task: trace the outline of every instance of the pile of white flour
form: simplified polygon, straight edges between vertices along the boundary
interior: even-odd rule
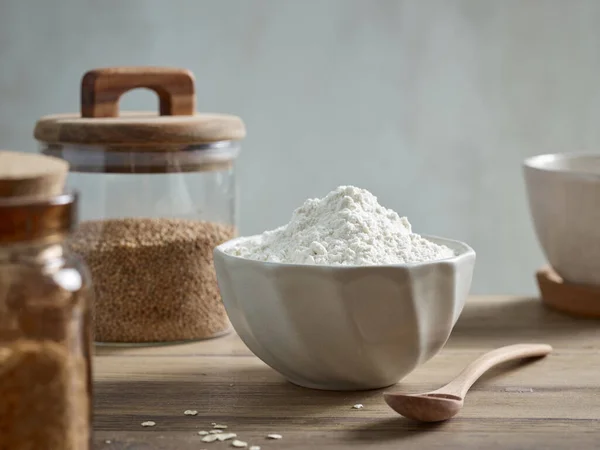
[[[334,265],[376,265],[421,262],[453,257],[455,253],[448,247],[436,244],[412,232],[409,221],[392,210],[382,207],[375,196],[366,190],[350,186],[340,186],[321,199],[309,199],[299,208],[295,210],[289,223],[279,228],[242,241],[237,245],[227,250],[228,253],[245,258],[264,261],[303,264]]]

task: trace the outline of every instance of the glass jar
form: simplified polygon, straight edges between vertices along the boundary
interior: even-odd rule
[[[71,242],[71,249],[83,257],[90,268],[96,293],[94,324],[96,341],[101,343],[154,344],[210,338],[227,333],[231,327],[220,298],[212,257],[214,247],[237,235],[237,204],[234,162],[240,150],[239,142],[245,135],[244,123],[237,116],[195,113],[194,76],[186,70],[154,68],[114,68],[89,71],[82,79],[81,114],[47,116],[38,121],[34,136],[42,143],[42,153],[66,159],[70,165],[69,184],[81,192],[85,199],[81,212],[82,221]],[[119,114],[118,99],[126,91],[141,86],[157,92],[160,103],[160,113],[126,112]]]
[[[13,450],[38,449],[85,450],[91,448],[91,385],[90,284],[87,270],[79,258],[73,256],[66,247],[65,240],[75,223],[76,195],[62,194],[49,198],[20,197],[0,198],[0,448]]]

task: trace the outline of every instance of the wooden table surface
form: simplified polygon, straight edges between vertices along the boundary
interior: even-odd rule
[[[235,335],[193,344],[147,348],[97,348],[95,362],[95,426],[94,449],[155,449],[191,450],[232,448],[230,442],[203,443],[197,431],[210,429],[213,422],[225,424],[243,440],[264,450],[312,448],[338,449],[347,448],[384,449],[600,449],[600,321],[570,319],[546,309],[535,299],[498,296],[470,298],[446,347],[433,359],[417,369],[392,390],[416,392],[425,391],[444,385],[470,361],[483,352],[500,346],[521,342],[544,342],[554,346],[555,352],[543,360],[490,373],[473,386],[462,412],[455,419],[436,425],[421,425],[398,416],[383,403],[381,390],[351,393],[314,391],[291,385],[250,353]],[[266,441],[268,432],[284,435],[281,441]],[[156,426],[143,429],[141,422],[155,420]],[[198,416],[184,416],[184,410],[198,410]],[[364,403],[364,410],[351,409],[355,403]]]

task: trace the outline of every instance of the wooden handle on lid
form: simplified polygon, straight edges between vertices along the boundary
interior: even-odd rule
[[[81,87],[81,116],[85,118],[95,118],[118,117],[119,113],[119,99],[125,92],[138,88],[145,88],[155,91],[159,98],[161,116],[190,116],[196,114],[195,99],[194,76],[189,70],[183,69],[152,67],[118,67],[112,68],[97,69],[89,71],[83,76]]]

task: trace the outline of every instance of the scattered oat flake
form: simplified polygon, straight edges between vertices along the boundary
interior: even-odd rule
[[[214,434],[210,434],[205,436],[202,438],[202,441],[208,443],[216,441],[218,439],[218,435]]]
[[[209,434],[209,432],[207,431],[201,430],[203,431],[198,431],[198,435],[200,435],[205,436]]]
[[[152,427],[156,425],[156,422],[152,421],[146,421],[141,423],[141,426],[146,427]]]
[[[275,440],[282,439],[283,436],[279,434],[268,434],[267,437],[269,439],[273,439]]]
[[[248,446],[248,445],[246,442],[238,440],[235,440],[231,442],[232,447],[240,448],[244,448]]]
[[[214,429],[227,429],[228,427],[227,425],[223,425],[214,423],[213,426]]]
[[[209,431],[210,434],[218,434],[224,432],[220,429],[214,429]]]
[[[198,413],[198,411],[194,410],[186,410],[185,412],[184,410],[184,415],[189,416],[196,416]]]
[[[217,435],[217,439],[220,441],[225,441],[237,437],[237,434],[235,433],[223,433]]]
[[[352,409],[363,409],[364,407],[364,405],[362,404],[356,404],[352,406]]]
[[[251,446],[250,445],[249,450],[261,450],[261,447],[259,446]]]

